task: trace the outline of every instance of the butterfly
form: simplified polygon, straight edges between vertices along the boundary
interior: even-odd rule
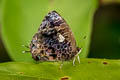
[[[38,33],[35,33],[32,39],[29,47],[30,49],[31,55],[32,53],[32,58],[37,61],[68,61],[72,59],[73,59],[73,64],[74,64],[76,57],[77,56],[79,63],[80,61],[78,54],[79,55],[81,51],[81,48],[77,47],[76,45],[76,41],[72,31],[69,26],[66,22],[61,16],[60,14],[55,11],[52,11],[48,13],[44,18],[37,32]]]

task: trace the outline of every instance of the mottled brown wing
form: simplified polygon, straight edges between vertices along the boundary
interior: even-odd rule
[[[32,47],[30,47],[32,55],[35,60],[45,61],[49,61],[64,60],[69,60],[73,58],[77,53],[78,51],[76,47],[76,42],[72,32],[70,28],[64,19],[55,11],[51,11],[46,17],[45,15],[44,21],[43,19],[42,23],[39,28],[37,33],[34,36],[32,40],[30,46]]]

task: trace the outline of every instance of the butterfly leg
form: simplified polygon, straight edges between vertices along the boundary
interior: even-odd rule
[[[60,63],[60,65],[59,69],[62,69],[63,63],[64,62]]]
[[[75,56],[73,60],[73,66],[75,66],[76,56],[77,58],[79,63],[80,63],[80,59],[79,54],[81,53],[82,49],[79,50],[79,51]]]
[[[31,51],[22,51],[22,53],[29,53]],[[23,45],[22,44],[23,47],[30,48],[29,46]]]
[[[81,53],[82,49],[83,48],[81,48],[78,53],[77,56],[78,61],[80,64],[80,59],[79,54]]]
[[[30,48],[29,46],[23,45],[22,44],[23,47]]]
[[[63,63],[63,58],[60,62],[60,66],[59,69],[62,69]]]
[[[29,53],[31,51],[22,51],[22,53]]]
[[[75,66],[76,55],[73,60],[73,66]]]

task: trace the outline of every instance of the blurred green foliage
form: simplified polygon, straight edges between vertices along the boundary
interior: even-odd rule
[[[28,50],[20,45],[28,45],[32,39],[32,37],[37,31],[38,28],[42,20],[47,13],[52,10],[56,10],[57,12],[61,14],[61,16],[65,19],[72,29],[72,30],[74,33],[78,46],[83,48],[82,54],[79,56],[83,57],[86,57],[88,53],[89,43],[90,43],[91,29],[93,18],[94,13],[97,7],[98,1],[96,0],[57,0],[18,0],[4,0],[4,6],[2,22],[2,37],[5,45],[8,51],[11,58],[15,61],[33,61],[32,57],[31,59],[31,54],[22,54],[22,50]],[[84,41],[85,42],[79,42],[82,40],[84,36],[88,36],[87,37]]]
[[[10,61],[10,59],[5,49],[5,45],[4,47],[1,36],[1,28],[2,16],[2,8],[3,10],[2,5],[3,0],[0,0],[0,62],[3,62]]]

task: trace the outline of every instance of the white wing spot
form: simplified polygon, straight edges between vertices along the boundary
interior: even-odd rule
[[[59,35],[59,39],[58,37],[59,42],[63,42],[65,39],[60,33]]]

